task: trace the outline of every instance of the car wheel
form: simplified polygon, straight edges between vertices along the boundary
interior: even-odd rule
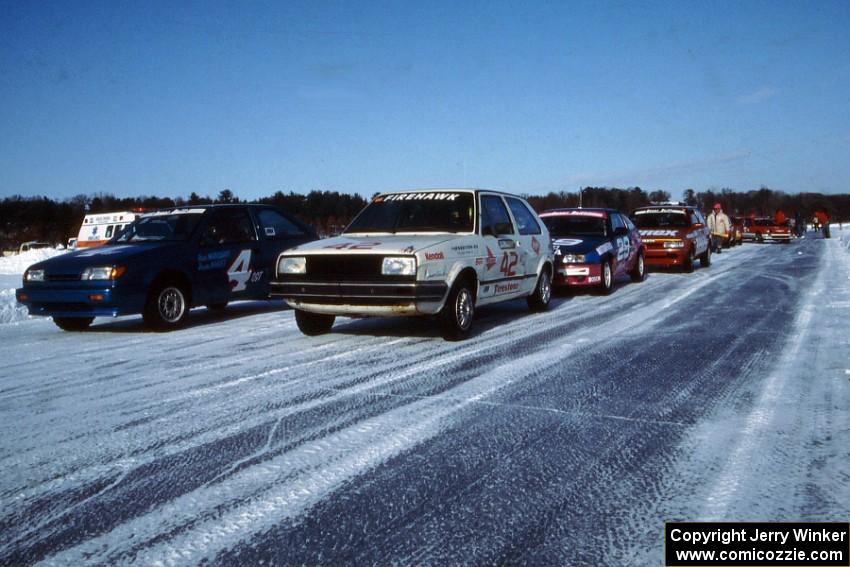
[[[82,331],[88,328],[94,320],[94,317],[53,317],[53,322],[61,329],[65,331]]]
[[[611,262],[606,260],[601,263],[601,281],[597,288],[597,292],[602,295],[606,295],[610,294],[613,288],[613,273],[611,265]]]
[[[528,306],[532,311],[539,312],[547,311],[550,303],[552,289],[551,282],[551,278],[548,267],[544,267],[539,277],[533,293],[527,299]]]
[[[474,299],[470,283],[466,280],[462,280],[455,283],[449,294],[445,304],[439,314],[439,318],[441,333],[444,339],[452,341],[462,340],[468,337],[470,332],[474,315]]]
[[[638,255],[635,265],[629,274],[633,282],[642,282],[645,277],[645,260],[644,255],[641,251]]]
[[[700,263],[701,267],[706,268],[710,266],[711,262],[711,250],[709,246],[704,253],[700,255]]]
[[[685,261],[682,267],[683,272],[690,273],[694,271],[695,255],[694,250],[695,249],[691,248]]]
[[[148,298],[143,315],[144,321],[151,327],[158,330],[171,330],[179,328],[185,323],[189,309],[186,292],[181,285],[170,282],[166,282],[154,286]]]
[[[295,317],[297,326],[302,333],[309,336],[315,336],[327,333],[332,327],[335,320],[335,316],[326,314],[312,313],[300,310],[295,310]]]

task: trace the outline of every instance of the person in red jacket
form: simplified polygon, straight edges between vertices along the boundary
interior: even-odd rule
[[[822,230],[824,238],[830,238],[829,223],[829,217],[825,211],[819,210],[815,212],[815,216]]]
[[[780,209],[776,209],[774,217],[774,223],[777,225],[784,226],[788,220],[784,212]]]

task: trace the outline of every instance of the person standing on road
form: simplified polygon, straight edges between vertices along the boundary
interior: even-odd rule
[[[830,238],[829,223],[829,217],[827,213],[823,210],[819,210],[815,212],[815,217],[822,230],[824,238]]]
[[[713,212],[707,215],[707,220],[708,226],[711,236],[711,241],[712,251],[718,254],[722,252],[722,244],[727,239],[731,229],[731,225],[730,220],[727,215],[723,212],[720,202],[714,204]]]

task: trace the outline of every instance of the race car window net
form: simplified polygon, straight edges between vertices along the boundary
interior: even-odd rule
[[[253,241],[257,239],[250,216],[245,208],[228,208],[214,211],[200,241],[203,246],[233,244]]]
[[[165,215],[147,216],[138,219],[125,227],[123,231],[116,234],[109,242],[114,244],[149,241],[185,241],[190,237],[201,218],[201,214],[186,214],[177,213]]]
[[[434,200],[422,198],[416,199],[375,199],[363,210],[347,228],[344,234],[380,232],[385,233],[442,232],[461,233],[474,231],[474,202],[472,193],[451,193],[451,199]]]
[[[520,235],[534,235],[541,234],[541,229],[535,217],[521,200],[513,198],[507,198],[506,200],[511,210],[518,225]]]
[[[276,211],[269,209],[263,209],[259,211],[258,216],[266,237],[301,237],[306,235],[306,232],[300,227]]]
[[[581,236],[606,236],[606,226],[605,219],[597,217],[569,216],[555,216],[543,218],[543,222],[547,227],[552,237]]]
[[[686,227],[690,226],[688,216],[684,212],[680,213],[645,213],[636,216],[635,223],[638,228],[652,228],[675,227]]]
[[[514,234],[513,226],[508,212],[503,203],[501,198],[493,195],[485,195],[481,197],[482,217],[482,234],[503,235]]]

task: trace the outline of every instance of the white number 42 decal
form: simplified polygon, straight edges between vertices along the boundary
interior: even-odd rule
[[[232,289],[233,292],[245,290],[253,272],[250,270],[251,250],[247,249],[241,251],[227,270],[227,274],[231,285],[235,284]]]

